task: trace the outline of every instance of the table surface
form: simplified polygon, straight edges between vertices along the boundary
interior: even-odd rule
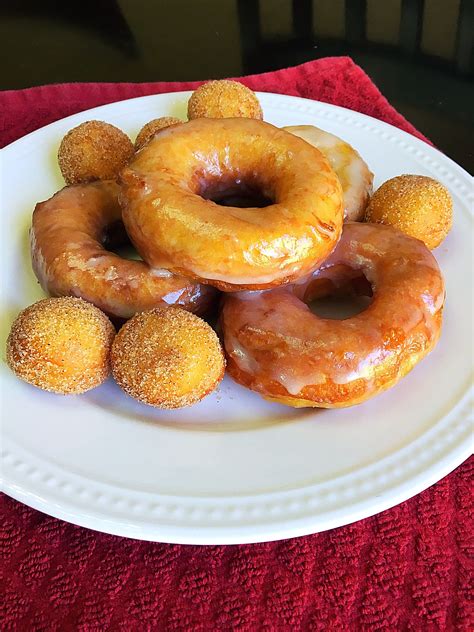
[[[329,1],[292,3],[288,0],[208,0],[198,3],[188,0],[160,3],[143,0],[72,0],[62,3],[52,0],[5,0],[0,5],[0,54],[3,60],[14,59],[15,63],[3,63],[0,72],[0,88],[14,89],[49,83],[73,81],[150,81],[219,78],[266,71],[329,55],[350,55],[370,76],[392,104],[441,149],[470,172],[474,171],[473,129],[474,89],[472,78],[472,13],[465,9],[467,3],[457,0],[426,4],[424,11],[419,9],[423,3],[405,3],[395,0],[386,3]],[[443,12],[435,10],[442,3]]]

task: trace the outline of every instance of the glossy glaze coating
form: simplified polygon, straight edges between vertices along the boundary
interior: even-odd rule
[[[299,278],[326,258],[339,239],[343,216],[341,187],[337,177],[327,161],[319,151],[297,137],[262,121],[239,118],[235,119],[198,119],[163,131],[148,144],[121,173],[123,217],[127,231],[140,254],[151,266],[166,268],[216,286],[227,291],[267,288]],[[243,193],[251,195],[255,192],[275,202],[263,208],[223,206],[210,200]]]
[[[281,128],[300,137],[320,150],[326,157],[339,178],[343,189],[345,221],[363,221],[365,211],[373,189],[373,174],[359,154],[350,144],[330,133],[310,125],[301,125]]]
[[[33,214],[32,226],[30,234],[32,263],[34,271],[44,290],[54,296],[78,296],[94,304],[110,315],[122,318],[128,318],[137,312],[161,305],[176,304],[190,311],[200,313],[206,310],[215,295],[213,289],[164,270],[151,268],[142,261],[125,259],[105,249],[103,244],[107,228],[121,220],[121,211],[118,201],[118,186],[113,180],[66,187],[44,202],[37,204]]]
[[[229,372],[236,381],[270,399],[293,406],[342,407],[360,403],[395,384],[434,347],[439,337],[444,299],[444,283],[436,261],[424,244],[390,227],[372,224],[346,223],[338,246],[323,266],[300,283],[266,292],[244,292],[225,296],[221,318]],[[323,319],[312,313],[307,305],[313,298],[343,289],[350,281],[364,277],[369,281],[373,291],[372,303],[362,312],[344,320]]]

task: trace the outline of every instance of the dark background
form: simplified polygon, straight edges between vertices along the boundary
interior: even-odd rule
[[[472,79],[473,65],[474,0],[259,0],[63,0],[1,0],[0,5],[0,87],[4,89],[22,88],[40,84],[70,81],[150,81],[219,78],[270,70],[329,55],[350,55],[368,73],[392,104],[441,149],[472,173],[474,169],[473,133],[474,87]]]

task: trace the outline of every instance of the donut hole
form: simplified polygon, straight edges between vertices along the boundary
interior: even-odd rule
[[[235,177],[217,178],[202,177],[198,183],[197,194],[201,196],[204,200],[209,200],[221,206],[227,207],[250,208],[263,208],[271,205],[275,203],[275,196],[268,186],[254,178]]]
[[[317,278],[307,287],[303,299],[313,313],[322,318],[334,320],[343,320],[353,317],[367,309],[373,300],[373,289],[367,278],[358,270],[353,270],[344,266],[334,266],[331,270],[331,278]]]
[[[105,228],[102,235],[101,242],[102,245],[107,251],[112,252],[124,259],[131,260],[143,260],[132,243],[121,220],[117,220]]]

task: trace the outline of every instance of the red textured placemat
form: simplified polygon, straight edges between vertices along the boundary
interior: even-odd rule
[[[278,631],[414,630],[468,630],[474,627],[473,612],[468,598],[473,546],[471,535],[473,458],[430,489],[391,510],[352,525],[316,535],[276,543],[222,547],[206,547],[153,544],[104,535],[45,516],[5,496],[0,498],[3,520],[0,530],[0,549],[4,561],[2,578],[4,598],[0,612],[2,630],[55,631],[151,630],[164,631]],[[243,78],[244,84],[256,89],[313,98],[358,110],[393,124],[417,136],[423,137],[390,106],[364,72],[348,58],[330,58],[267,74]],[[130,97],[193,88],[194,83],[104,84],[66,84],[0,93],[1,141],[3,145],[54,120],[91,107]]]

